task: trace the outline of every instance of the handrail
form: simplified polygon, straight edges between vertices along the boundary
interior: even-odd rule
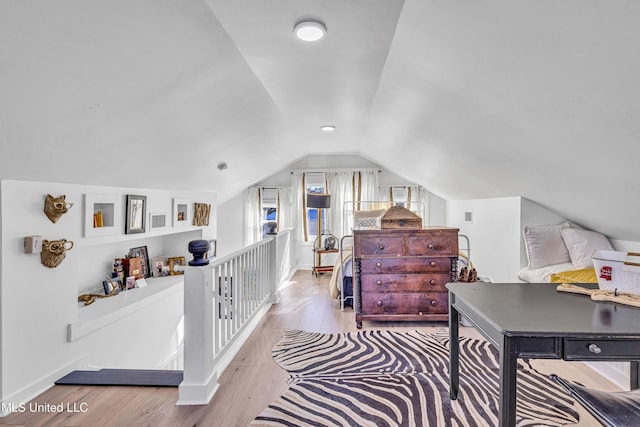
[[[271,236],[222,258],[214,260],[208,265],[200,267],[186,266],[184,280],[184,370],[183,381],[179,387],[178,405],[199,405],[208,403],[217,389],[217,379],[268,310],[270,306],[278,301],[278,288],[293,268],[292,257],[292,241],[294,233],[284,231],[275,236]]]

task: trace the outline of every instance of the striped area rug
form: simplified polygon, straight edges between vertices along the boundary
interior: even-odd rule
[[[270,405],[253,421],[252,426],[490,426],[497,425],[498,385],[498,373],[497,350],[486,341],[461,337],[460,342],[460,387],[458,399],[454,401],[449,400],[448,354],[448,331],[429,335],[423,332],[365,331],[337,334],[314,333],[295,330],[287,332],[272,352],[274,360],[291,375],[289,390]],[[531,367],[528,360],[519,359],[517,398],[517,426],[556,426],[578,423],[579,417],[573,407],[573,400],[559,386]]]

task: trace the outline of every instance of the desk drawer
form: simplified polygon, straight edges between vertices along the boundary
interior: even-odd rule
[[[638,339],[564,339],[564,360],[612,360],[621,359],[628,360],[632,357],[640,361],[640,338]]]

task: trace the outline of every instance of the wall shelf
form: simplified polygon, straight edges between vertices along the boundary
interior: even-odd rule
[[[141,310],[159,300],[170,297],[183,291],[184,275],[156,278],[147,278],[148,286],[141,288],[136,288],[122,292],[114,297],[97,299],[93,304],[86,306],[79,302],[78,319],[68,325],[67,341],[73,342],[102,328],[116,325],[118,321],[126,316]]]

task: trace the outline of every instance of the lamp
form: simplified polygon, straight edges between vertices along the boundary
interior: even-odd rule
[[[321,239],[322,233],[321,229],[323,221],[322,220],[322,210],[330,208],[330,201],[331,197],[330,194],[319,194],[307,193],[307,198],[306,202],[308,208],[315,208],[317,212],[316,218],[316,227],[317,237],[314,246],[314,250],[316,253],[316,265],[320,265],[320,254],[318,251],[322,245]]]

